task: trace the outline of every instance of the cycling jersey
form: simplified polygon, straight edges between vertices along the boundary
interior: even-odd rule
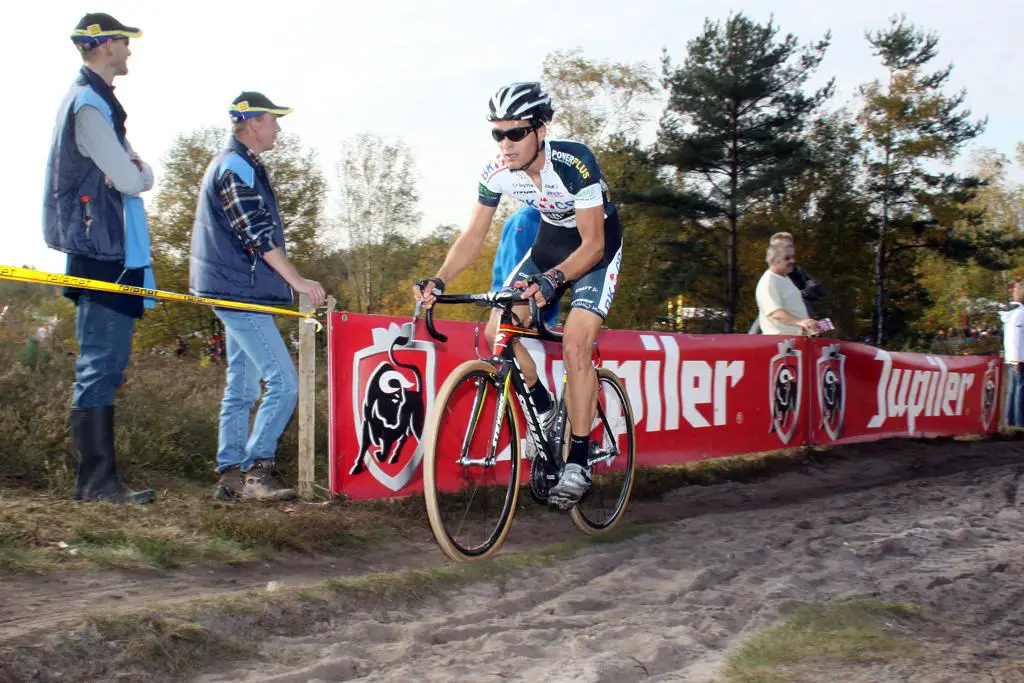
[[[614,297],[622,255],[622,233],[615,206],[608,199],[607,186],[593,153],[585,144],[569,140],[544,140],[544,161],[539,188],[525,171],[510,171],[499,154],[484,170],[479,187],[479,202],[485,206],[497,207],[502,194],[506,194],[538,210],[542,217],[539,232],[532,248],[506,279],[506,286],[555,267],[580,246],[582,242],[575,215],[577,209],[604,207],[604,252],[600,261],[586,273],[562,288],[556,297],[556,302],[568,288],[573,290],[569,308],[582,308],[605,318]]]
[[[541,171],[541,188],[537,186],[525,171],[510,171],[500,154],[484,168],[479,188],[479,202],[485,206],[497,207],[502,194],[506,194],[540,211],[545,222],[559,227],[577,229],[575,210],[603,206],[606,217],[615,211],[615,206],[608,199],[607,186],[593,153],[586,145],[573,140],[546,140],[544,144],[545,163]]]

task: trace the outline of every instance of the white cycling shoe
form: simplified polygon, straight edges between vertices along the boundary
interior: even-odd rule
[[[591,472],[590,468],[573,463],[569,463],[565,467],[557,484],[551,488],[548,495],[550,503],[564,510],[569,509],[578,503],[583,496],[589,491],[592,485]]]

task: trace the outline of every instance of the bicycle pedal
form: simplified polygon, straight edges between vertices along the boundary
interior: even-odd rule
[[[563,511],[570,511],[579,501],[572,501],[562,498],[549,496],[548,499],[549,507],[553,507]]]

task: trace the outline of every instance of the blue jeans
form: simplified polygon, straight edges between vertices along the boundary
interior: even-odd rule
[[[1007,426],[1024,426],[1024,363],[1018,363],[1010,366],[1010,385],[1007,397]]]
[[[130,358],[135,319],[97,304],[87,293],[79,297],[76,309],[76,334],[79,345],[79,355],[76,362],[76,379],[73,389],[73,406],[77,408],[95,408],[113,405],[116,392],[124,381],[124,373]]]
[[[278,441],[294,412],[298,396],[298,375],[293,361],[271,315],[215,308],[215,314],[224,323],[227,355],[227,382],[220,412],[218,452],[216,458],[216,471],[220,473],[234,466],[239,466],[247,472],[258,460],[274,460]],[[260,379],[266,381],[266,390],[249,435],[250,412],[260,395]]]

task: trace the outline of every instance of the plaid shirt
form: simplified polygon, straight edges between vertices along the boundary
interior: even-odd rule
[[[217,187],[218,195],[227,214],[231,227],[247,252],[267,253],[278,246],[273,239],[274,224],[273,219],[262,198],[253,188],[246,184],[233,172],[229,170],[222,175]],[[259,158],[246,148],[245,153],[248,161],[258,169],[263,168]]]

